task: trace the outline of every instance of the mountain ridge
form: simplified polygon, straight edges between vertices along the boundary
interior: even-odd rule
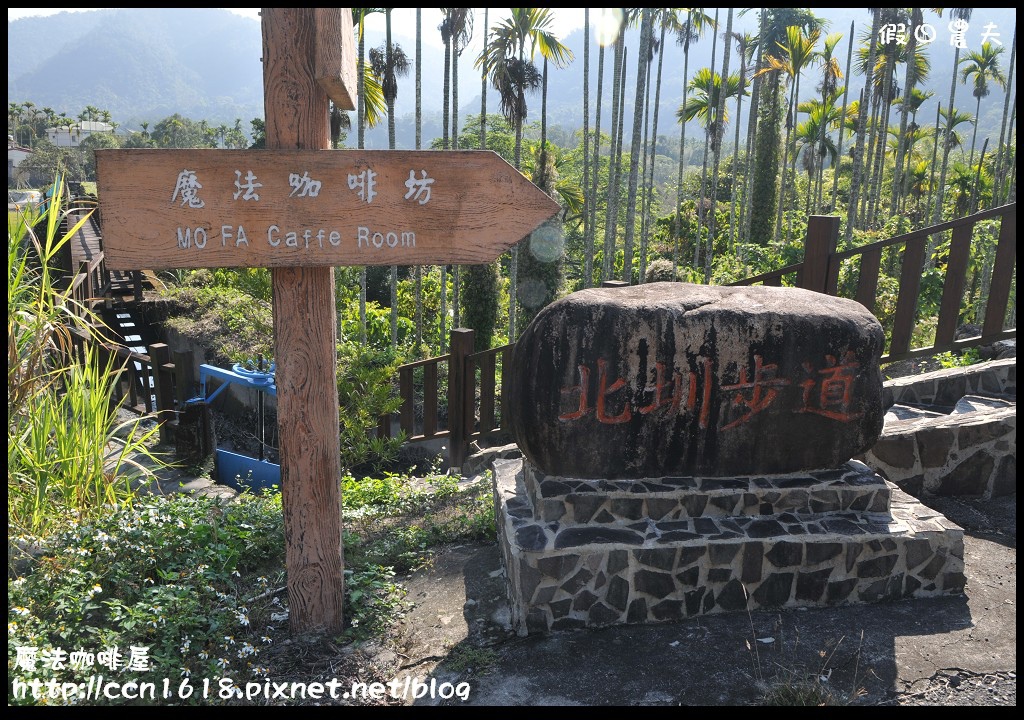
[[[109,110],[121,128],[138,130],[145,121],[152,125],[175,113],[215,125],[241,123],[247,133],[252,119],[264,117],[260,22],[222,9],[121,8],[9,20],[8,102],[31,102],[74,117],[88,105]],[[549,132],[561,127],[563,138],[582,127],[583,29],[579,29],[561,39],[576,55],[568,69],[550,69],[548,108]],[[443,51],[424,41],[422,80],[424,147],[441,134],[441,97],[443,93]],[[679,133],[675,114],[681,100],[683,55],[673,38],[666,38],[658,133],[672,137]],[[917,120],[924,125],[934,123],[936,103],[949,95],[953,49],[939,42],[931,46],[932,74],[925,84],[936,96],[920,108]],[[397,146],[402,150],[415,147],[415,74],[412,68],[407,77],[400,78],[396,117]],[[471,58],[464,55],[460,63],[460,123],[480,109],[480,78]],[[859,43],[869,24],[867,9],[823,8],[815,11],[831,20],[827,31],[848,34],[851,19],[857,23],[855,42]],[[994,21],[1005,37],[1004,74],[1009,61],[1010,28],[1016,26],[1013,9],[988,8],[971,27]],[[998,132],[1004,93],[996,87],[982,102],[981,130]],[[710,63],[712,44],[707,36],[690,49],[689,74]],[[606,54],[601,130],[607,131],[611,116],[611,56]],[[414,61],[415,27],[400,21],[393,29],[394,38]],[[386,122],[366,131],[366,148],[387,148]],[[974,115],[975,104],[969,86],[957,85],[957,107]],[[626,103],[631,104],[635,89],[635,52],[627,56]],[[734,16],[734,32],[756,32],[756,13]],[[596,91],[598,45],[591,43],[592,126]],[[528,123],[539,120],[541,100],[539,93],[528,95]],[[807,72],[801,86],[802,100],[815,94],[816,77]],[[845,70],[847,43],[845,36],[834,52]],[[492,88],[488,89],[488,112],[498,112],[499,98]],[[367,31],[366,50],[380,45],[384,38]],[[851,100],[863,87],[863,77],[855,74],[851,86]],[[693,121],[687,126],[687,136],[700,137],[702,129]],[[636,46],[638,30],[627,32],[627,50]],[[630,134],[633,112],[627,112],[624,121],[626,137]],[[715,64],[720,65],[722,52],[719,44]],[[746,101],[740,129],[746,125]],[[438,30],[424,27],[424,36]],[[731,64],[736,67],[735,48]]]

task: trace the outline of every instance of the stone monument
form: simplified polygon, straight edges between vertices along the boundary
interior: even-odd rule
[[[721,287],[662,282],[629,287],[582,290],[551,304],[537,315],[516,344],[504,397],[510,428],[525,458],[495,462],[496,515],[515,627],[519,633],[676,620],[715,612],[872,602],[963,591],[963,531],[852,458],[870,448],[881,434],[885,411],[879,361],[885,336],[877,320],[860,303],[795,288]]]

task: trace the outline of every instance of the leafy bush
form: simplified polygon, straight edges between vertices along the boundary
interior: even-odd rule
[[[388,348],[381,350],[362,348],[351,342],[339,345],[339,358],[337,379],[340,413],[340,436],[342,467],[350,469],[375,470],[382,468],[394,459],[404,439],[403,433],[391,438],[376,436],[376,430],[380,417],[397,411],[402,401],[392,391],[392,382],[402,358]]]
[[[206,269],[187,274],[182,284],[168,287],[164,295],[175,302],[175,308],[165,322],[168,326],[206,349],[210,364],[228,367],[237,362],[245,362],[261,354],[268,358],[273,357],[273,318],[271,304],[234,285],[217,283],[215,274]]]
[[[199,692],[182,702],[206,704],[224,702],[217,694],[217,678],[241,677],[259,680],[272,675],[269,653],[287,629],[287,606],[285,601],[284,534],[280,495],[245,493],[227,505],[209,497],[181,495],[143,498],[133,507],[107,511],[90,520],[70,523],[67,529],[51,537],[27,574],[9,581],[9,657],[16,660],[10,674],[23,682],[54,679],[61,683],[87,683],[90,676],[102,674],[114,681],[156,682],[156,701],[138,700],[134,704],[162,704],[163,679],[170,679],[172,698],[183,680],[198,688],[204,679],[211,679],[211,696],[202,699]],[[393,568],[358,562],[346,562],[346,637],[358,640],[380,632],[404,612],[404,590],[393,582]],[[12,694],[10,704],[70,704],[83,700],[75,697],[31,698]],[[104,667],[98,653],[116,648],[121,654],[120,668]],[[74,651],[93,653],[91,665],[69,655]],[[124,667],[134,653],[144,659],[132,669]],[[64,667],[53,669],[53,659],[63,660]],[[103,704],[128,703],[123,699],[110,699]],[[351,545],[345,555],[358,555]]]

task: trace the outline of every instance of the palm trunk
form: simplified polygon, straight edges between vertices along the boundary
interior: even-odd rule
[[[731,51],[731,38],[733,22],[733,8],[729,8],[727,15],[727,26],[725,34],[726,39],[724,53],[721,85],[717,104],[715,129],[716,141],[713,147],[714,153],[714,168],[712,176],[712,186],[708,245],[705,261],[705,283],[710,285],[717,217],[716,213],[719,170],[722,140],[725,128],[724,123],[725,104]]]
[[[398,272],[398,266],[393,264],[390,268],[390,320],[391,342],[392,349],[397,349],[398,315],[398,300],[397,296]],[[388,118],[388,127],[389,149],[394,151],[396,143],[395,110],[395,99],[392,95],[387,98]],[[386,13],[386,35],[387,73],[394,73],[392,42],[391,8],[387,8]]]
[[[644,283],[645,279],[649,246],[649,239],[651,219],[651,205],[653,201],[654,176],[657,150],[657,132],[658,128],[663,61],[665,52],[665,44],[666,24],[662,23],[661,30],[659,55],[651,136],[653,140],[651,144],[650,176],[646,186],[644,217],[642,236],[640,282]]]
[[[790,173],[792,180],[791,186],[792,188],[790,208],[795,208],[798,202],[797,191],[797,173],[796,169],[797,157],[797,142],[796,131],[799,97],[800,75],[798,72],[793,101],[793,118],[792,123],[793,127],[791,155],[792,155]],[[789,213],[786,238],[788,243],[792,233],[793,213]],[[779,197],[784,197],[786,193],[782,192]]]
[[[789,154],[790,140],[795,122],[795,113],[794,100],[798,84],[798,78],[794,78],[792,84],[789,98],[787,102],[786,133],[783,148],[781,167],[781,176],[778,199],[775,228],[773,236],[774,242],[778,243],[781,239],[782,220],[786,195],[786,174],[789,164],[788,160]]]
[[[933,146],[933,152],[931,164],[931,170],[928,189],[928,205],[930,206],[932,202],[932,195],[935,189],[935,178],[938,149],[939,145],[942,141],[939,131],[939,127],[941,118],[941,100],[937,104],[937,112],[935,126],[935,140]],[[935,264],[934,251],[936,239],[935,235],[930,235],[926,243],[926,251],[924,268],[927,270],[934,268]]]
[[[863,173],[864,161],[864,145],[867,117],[867,107],[865,103],[865,97],[870,93],[875,59],[879,16],[877,10],[872,12],[872,22],[871,37],[865,85],[860,97],[857,132],[857,138],[854,150],[850,195],[845,235],[845,239],[848,246],[852,241],[852,234],[856,220],[860,188]]]
[[[762,43],[758,43],[758,52],[754,75],[751,99],[751,106],[748,112],[749,117],[746,147],[745,180],[743,190],[743,200],[740,210],[742,230],[740,234],[740,243],[746,243],[750,242],[750,229],[752,213],[748,199],[753,180],[752,173],[755,166],[755,142],[758,124],[760,95],[766,77],[758,75],[763,68],[764,49]],[[768,8],[761,8],[759,19],[759,36],[763,38],[765,31],[765,14]]]
[[[357,140],[359,149],[363,149],[365,140],[365,117],[364,90],[365,44],[363,16],[361,14],[359,22],[358,62],[357,73]],[[365,346],[367,341],[366,294],[366,286],[367,282],[366,267],[362,266],[360,270],[360,289],[359,300],[360,334],[361,344]]]
[[[701,177],[699,192],[699,203],[697,211],[697,234],[695,245],[694,268],[701,268],[701,245],[706,195],[706,183],[709,152],[712,141],[712,132],[715,124],[709,116],[708,124],[705,133],[706,140],[703,155]],[[713,94],[714,82],[713,78],[715,71],[715,61],[718,37],[717,32],[719,13],[720,9],[716,8],[714,24],[716,32],[713,33],[713,40],[710,69],[711,73],[711,91]],[[713,98],[709,97],[709,104]],[[709,115],[711,111],[709,107]]]
[[[937,224],[941,221],[948,164],[948,159],[950,148],[950,140],[952,129],[950,125],[950,120],[954,111],[955,95],[957,83],[957,72],[959,65],[960,48],[956,47],[954,53],[953,75],[951,85],[949,108],[943,142],[943,156],[938,187],[938,193],[932,220],[932,224]]]
[[[846,67],[846,83],[844,91],[844,97],[840,120],[837,154],[837,158],[834,169],[834,173],[831,206],[833,212],[836,212],[836,207],[838,187],[838,181],[843,154],[842,152],[846,117],[848,105],[849,87],[850,89],[853,44],[855,29],[855,22],[851,21],[849,49],[848,50],[848,59]]]
[[[871,117],[867,153],[865,159],[865,184],[863,196],[861,203],[860,216],[862,228],[867,226],[870,204],[873,198],[873,193],[872,195],[876,153],[880,124],[881,104],[884,91],[884,80],[881,92],[876,92],[873,86],[870,91]]]
[[[1004,97],[1004,106],[1000,128],[999,141],[995,166],[995,180],[993,195],[993,206],[998,206],[1003,198],[1002,190],[1003,184],[1004,138],[1006,134],[1010,103],[1010,90],[1012,86],[1015,63],[1016,41],[1016,28],[1014,31],[1006,83],[1006,89]],[[1006,150],[1008,155],[1008,146]]]
[[[917,40],[915,33],[909,33],[907,48],[906,78],[903,90],[903,102],[901,108],[901,117],[900,130],[897,142],[897,151],[892,186],[890,212],[893,216],[897,213],[900,199],[905,192],[905,174],[903,170],[903,165],[908,117],[910,113],[910,101],[917,78],[915,61]],[[912,8],[911,27],[919,27],[923,21],[922,13],[920,8]]]
[[[415,149],[420,150],[422,139],[422,77],[421,73],[422,57],[422,8],[416,8],[416,50],[415,73],[415,100],[416,104],[415,135]],[[417,265],[414,270],[415,276],[415,326],[416,339],[415,354],[419,356],[423,338],[422,265]]]
[[[511,343],[517,339],[517,326],[516,322],[518,282],[517,284],[519,243],[515,243],[510,250],[509,306],[509,323],[508,338]],[[521,159],[523,132],[522,120],[520,116],[515,124],[514,164],[517,170],[521,170]],[[517,93],[517,106],[522,107],[524,100],[524,90],[520,84]],[[524,59],[524,46],[520,42],[518,56],[521,63]]]
[[[632,133],[628,187],[627,212],[624,245],[624,262],[622,280],[628,283],[633,284],[633,260],[638,183],[638,174],[641,151],[642,129],[644,113],[644,103],[642,99],[646,94],[646,76],[652,30],[651,8],[643,8],[641,32],[638,54]]]
[[[638,198],[640,221],[640,245],[638,265],[638,285],[643,283],[646,269],[647,253],[647,198],[649,198],[649,187],[647,183],[648,155],[650,107],[650,98],[649,93],[645,93],[644,106],[644,121],[642,147],[642,152],[638,185]],[[646,85],[649,89],[651,82],[651,63],[647,62]]]
[[[740,132],[742,104],[742,100],[746,84],[746,55],[745,48],[741,45],[739,49],[740,61],[740,91],[737,96],[737,106],[735,123],[733,157],[732,168],[732,188],[730,204],[730,219],[728,245],[732,252],[739,237],[736,214],[737,198],[739,194],[739,176],[738,169]]]
[[[617,155],[620,151],[620,135],[617,131],[619,114],[620,78],[623,74],[624,56],[624,32],[620,32],[615,47],[615,57],[613,65],[612,131],[611,150],[609,161],[609,189],[605,222],[604,257],[602,281],[610,279],[614,268],[615,240],[617,229],[617,217],[616,219],[618,186],[617,179]]]
[[[452,51],[452,104],[451,108],[452,122],[451,128],[452,148],[458,151],[459,147],[458,139],[459,125],[458,98],[458,68],[460,51],[457,45]],[[461,328],[460,285],[460,269],[458,265],[452,265],[452,287],[453,328]]]
[[[895,61],[890,61],[886,76],[886,81],[881,99],[882,115],[882,120],[876,145],[876,158],[873,170],[872,195],[869,211],[872,218],[877,218],[880,211],[880,196],[885,164],[885,151],[888,134],[889,122],[892,104],[892,95],[893,79],[895,71]]]
[[[447,151],[450,147],[450,104],[451,82],[451,33],[449,28],[444,37],[444,60],[442,112],[442,135],[443,149]],[[447,268],[443,263],[440,267],[440,303],[438,349],[438,354],[445,354],[447,347],[447,327],[448,309],[447,286]]]
[[[686,121],[684,116],[681,122],[679,153],[679,162],[675,208],[674,240],[673,251],[673,269],[674,273],[678,272],[682,229],[681,207],[685,160],[685,145]],[[688,30],[690,22],[688,17],[687,24],[687,38],[684,42],[684,65],[681,107],[685,109],[688,79],[688,51],[689,47]]]
[[[593,281],[593,258],[596,234],[596,225],[598,198],[598,188],[600,172],[601,119],[603,86],[604,56],[604,46],[600,45],[598,52],[598,70],[594,141],[592,186],[590,192],[592,202],[589,211],[589,224],[587,240],[588,254],[591,258],[591,271],[586,278],[587,288]],[[605,277],[602,269],[602,278]]]
[[[974,163],[973,162],[978,127],[980,120],[980,106],[981,96],[978,94],[976,102],[976,111],[973,126],[971,149],[968,167],[973,168]]]
[[[594,197],[590,189],[589,122],[589,63],[590,39],[589,8],[584,8],[584,61],[583,94],[583,179],[584,204],[583,208],[584,264],[582,287],[585,289],[590,287],[592,281],[593,261],[593,244],[590,232],[590,210]]]

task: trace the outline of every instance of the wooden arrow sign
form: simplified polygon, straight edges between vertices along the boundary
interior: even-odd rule
[[[106,264],[111,269],[449,264],[478,264],[492,261],[556,213],[561,207],[493,151],[237,150],[107,150],[96,150],[99,199]]]

